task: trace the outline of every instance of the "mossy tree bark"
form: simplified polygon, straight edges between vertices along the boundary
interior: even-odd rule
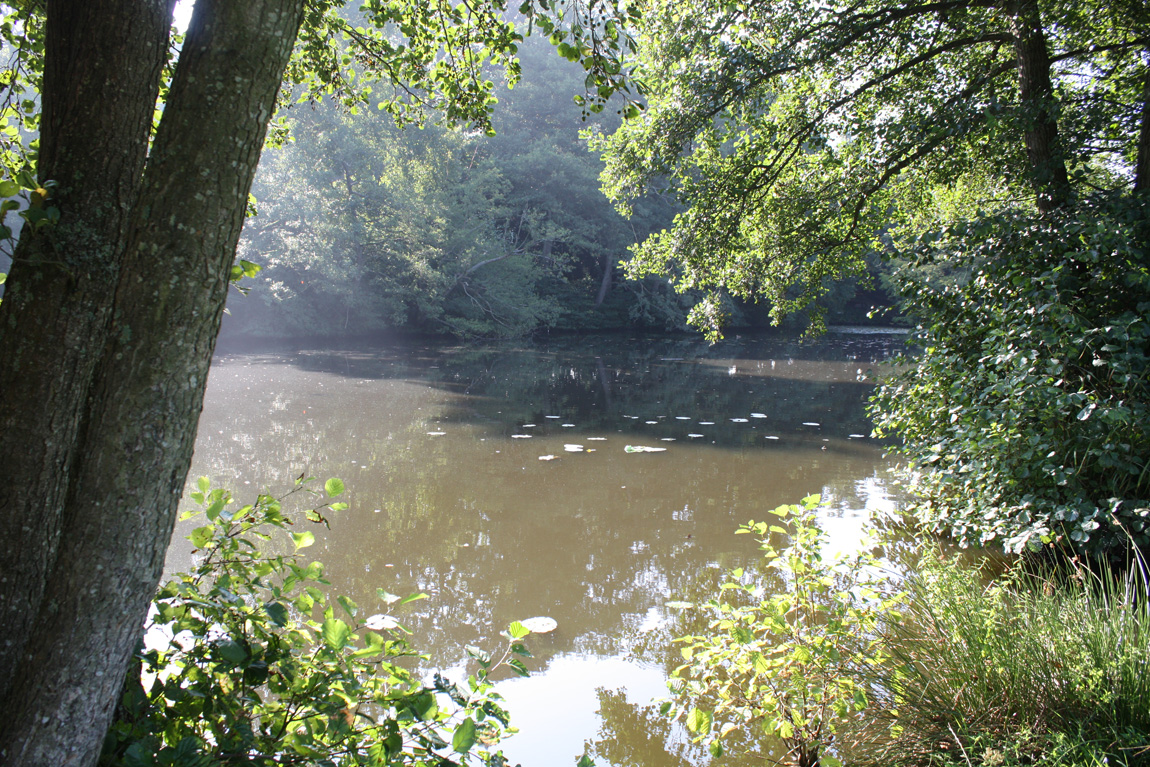
[[[36,404],[34,416],[7,404],[0,426],[6,441],[50,445],[17,466],[8,485],[47,488],[41,507],[32,496],[4,499],[5,526],[24,532],[22,550],[6,542],[5,578],[34,564],[38,583],[5,609],[30,618],[18,632],[5,629],[11,672],[0,727],[0,763],[15,765],[87,765],[95,762],[158,579],[192,451],[198,417],[248,193],[278,88],[301,21],[303,0],[198,0],[146,168],[141,157],[118,185],[110,181],[102,205],[120,216],[91,254],[82,242],[69,243],[69,258],[94,261],[105,298],[85,308],[90,335],[86,345],[72,320],[36,328],[37,311],[54,311],[62,318],[75,312],[67,284],[55,293],[29,287],[36,272],[22,267],[25,278],[11,280],[3,309],[5,343],[20,344],[26,372],[42,369],[56,400]],[[86,29],[91,43],[73,64],[77,72],[97,65],[113,51],[129,56],[140,44],[165,51],[171,2],[103,2],[119,30],[151,14],[165,16],[131,41],[96,37],[98,26]],[[112,167],[125,149],[117,134],[101,144],[68,127],[76,116],[68,113],[44,129],[70,138],[59,147],[64,170],[73,168],[68,154],[85,145],[97,167]],[[125,101],[151,118],[160,71],[149,71],[153,88]],[[89,208],[62,197],[61,228],[82,224]],[[135,77],[131,58],[107,65],[106,81],[120,84]],[[49,22],[68,12],[63,2],[49,6]],[[41,518],[52,523],[36,533],[23,530]],[[53,418],[69,423],[63,434],[53,434]],[[45,77],[46,114],[50,81]]]

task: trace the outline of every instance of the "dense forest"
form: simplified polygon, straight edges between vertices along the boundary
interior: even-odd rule
[[[473,337],[513,337],[544,330],[566,331],[629,328],[687,331],[687,313],[701,298],[700,291],[677,291],[665,275],[627,278],[623,266],[633,246],[669,226],[681,208],[670,190],[652,191],[632,203],[629,217],[622,216],[599,190],[603,163],[581,135],[612,132],[622,120],[616,112],[589,113],[572,99],[583,90],[583,76],[542,37],[529,37],[518,46],[524,77],[514,88],[498,87],[493,136],[431,122],[418,129],[400,129],[391,115],[367,105],[352,111],[330,101],[296,105],[286,112],[291,138],[285,146],[265,150],[253,187],[257,215],[247,219],[238,256],[264,268],[241,295],[232,294],[223,332],[253,336],[336,336],[398,331]],[[871,309],[894,305],[893,295],[882,287],[889,266],[875,254],[871,273],[839,280],[822,300],[833,322],[866,324]],[[769,303],[727,297],[728,327],[770,326]],[[786,318],[792,327],[803,327],[803,316]]]

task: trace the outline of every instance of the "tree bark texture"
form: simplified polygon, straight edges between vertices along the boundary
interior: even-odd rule
[[[34,233],[28,226],[16,251],[0,311],[0,462],[7,480],[0,485],[0,624],[4,632],[0,647],[0,700],[4,700],[31,632],[47,577],[55,562],[65,500],[85,418],[84,409],[95,368],[102,352],[131,209],[140,186],[167,43],[173,0],[140,1],[128,7],[114,0],[49,0],[48,9],[39,174],[41,183],[51,180],[59,184],[52,203],[62,211],[58,225]]]
[[[1060,144],[1057,122],[1057,102],[1050,74],[1051,63],[1037,0],[1011,0],[1005,5],[1010,21],[1018,67],[1020,99],[1023,114],[1026,150],[1030,167],[1031,182],[1035,191],[1037,206],[1043,213],[1054,210],[1070,202],[1070,188],[1065,156]]]
[[[1136,155],[1134,192],[1138,193],[1150,188],[1150,66],[1144,74],[1141,110],[1141,122]],[[1145,55],[1150,57],[1150,50]]]
[[[35,615],[34,635],[13,677],[0,725],[0,763],[7,765],[89,765],[95,762],[163,565],[190,459],[207,376],[249,190],[277,91],[301,21],[303,0],[198,0],[157,135],[119,246],[123,261],[114,285],[106,343],[97,353],[65,499],[58,550]]]

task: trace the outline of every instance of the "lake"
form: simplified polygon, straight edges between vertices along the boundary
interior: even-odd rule
[[[861,379],[903,345],[897,333],[834,332],[814,343],[759,336],[735,336],[713,347],[700,339],[608,335],[501,343],[365,346],[340,349],[297,347],[218,355],[212,369],[190,478],[207,475],[248,503],[258,490],[285,491],[300,474],[344,479],[350,508],[333,515],[332,524],[304,554],[324,562],[335,593],[347,594],[369,614],[383,611],[376,588],[402,595],[423,591],[431,598],[408,605],[400,616],[433,667],[463,678],[468,644],[494,652],[504,645],[498,634],[514,619],[545,615],[558,621],[558,630],[529,638],[531,676],[499,682],[519,734],[504,743],[509,760],[527,765],[573,765],[591,740],[598,765],[677,767],[708,761],[646,704],[664,694],[676,623],[665,601],[700,597],[718,589],[725,571],[759,559],[755,540],[733,534],[738,525],[817,492],[825,502],[820,518],[833,549],[853,550],[870,515],[895,506],[882,447],[872,439],[864,405],[872,384]],[[189,546],[178,538],[169,555],[169,568],[186,563]],[[627,452],[627,447],[663,448],[657,452]]]

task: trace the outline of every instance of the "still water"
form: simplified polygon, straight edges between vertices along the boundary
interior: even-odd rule
[[[871,385],[860,379],[901,346],[901,336],[839,331],[814,344],[744,335],[711,347],[699,339],[598,336],[496,345],[378,347],[336,350],[305,347],[254,353],[221,353],[212,367],[191,476],[207,475],[246,502],[258,490],[283,491],[300,473],[345,479],[349,506],[305,553],[324,562],[335,593],[347,594],[369,614],[384,611],[375,590],[428,594],[400,616],[433,667],[464,677],[467,644],[495,651],[503,646],[498,634],[511,620],[549,615],[560,628],[529,638],[531,677],[505,680],[498,685],[521,732],[505,743],[507,758],[530,767],[572,764],[588,747],[600,765],[672,767],[707,761],[647,704],[663,694],[677,628],[665,601],[701,597],[716,589],[725,571],[758,560],[754,539],[732,534],[738,525],[812,493],[821,494],[826,506],[821,518],[832,548],[853,549],[868,516],[893,505],[882,447],[873,441],[863,407]],[[188,547],[176,543],[169,556],[169,568],[186,563]],[[627,445],[666,449],[647,453],[626,452]]]

